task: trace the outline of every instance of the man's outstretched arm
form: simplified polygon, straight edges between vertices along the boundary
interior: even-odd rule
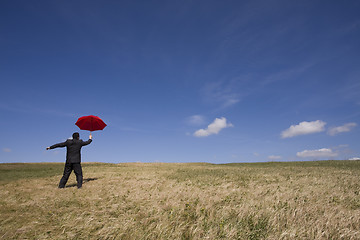
[[[66,145],[66,140],[65,142],[52,145],[52,146],[46,148],[46,150],[53,149],[59,147],[65,147]]]

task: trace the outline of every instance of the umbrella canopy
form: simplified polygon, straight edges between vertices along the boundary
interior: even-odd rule
[[[79,118],[75,124],[82,130],[87,130],[91,131],[102,130],[107,126],[103,121],[103,120],[96,116],[90,115],[88,116],[84,116]]]

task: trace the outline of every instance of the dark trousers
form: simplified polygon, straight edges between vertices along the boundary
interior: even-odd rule
[[[77,183],[77,187],[80,188],[82,187],[83,179],[82,168],[80,163],[66,163],[64,169],[63,177],[61,179],[59,184],[59,188],[64,188],[73,169],[76,176]]]

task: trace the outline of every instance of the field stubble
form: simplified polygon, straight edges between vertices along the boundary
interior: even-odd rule
[[[162,163],[137,163],[107,164],[87,163],[83,164],[84,178],[90,180],[85,182],[81,190],[71,187],[57,190],[57,184],[61,176],[62,164],[0,164],[0,172],[15,177],[0,178],[0,239],[360,239],[360,161],[325,161],[323,162],[238,164],[215,165],[203,163],[172,164]],[[75,175],[71,175],[68,185],[75,186]]]

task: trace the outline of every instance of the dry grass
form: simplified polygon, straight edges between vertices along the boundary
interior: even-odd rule
[[[360,239],[360,161],[326,161],[324,162],[287,163],[231,164],[226,165],[196,164],[135,163],[121,164],[83,164],[84,178],[92,181],[85,182],[81,191],[74,187],[63,189],[56,189],[62,173],[63,164],[0,164],[0,173],[15,177],[8,179],[0,178],[0,239]],[[75,186],[75,176],[71,175],[68,185]],[[53,175],[55,170],[59,171],[57,176]],[[25,172],[19,177],[18,171]],[[34,174],[38,170],[43,174]]]

